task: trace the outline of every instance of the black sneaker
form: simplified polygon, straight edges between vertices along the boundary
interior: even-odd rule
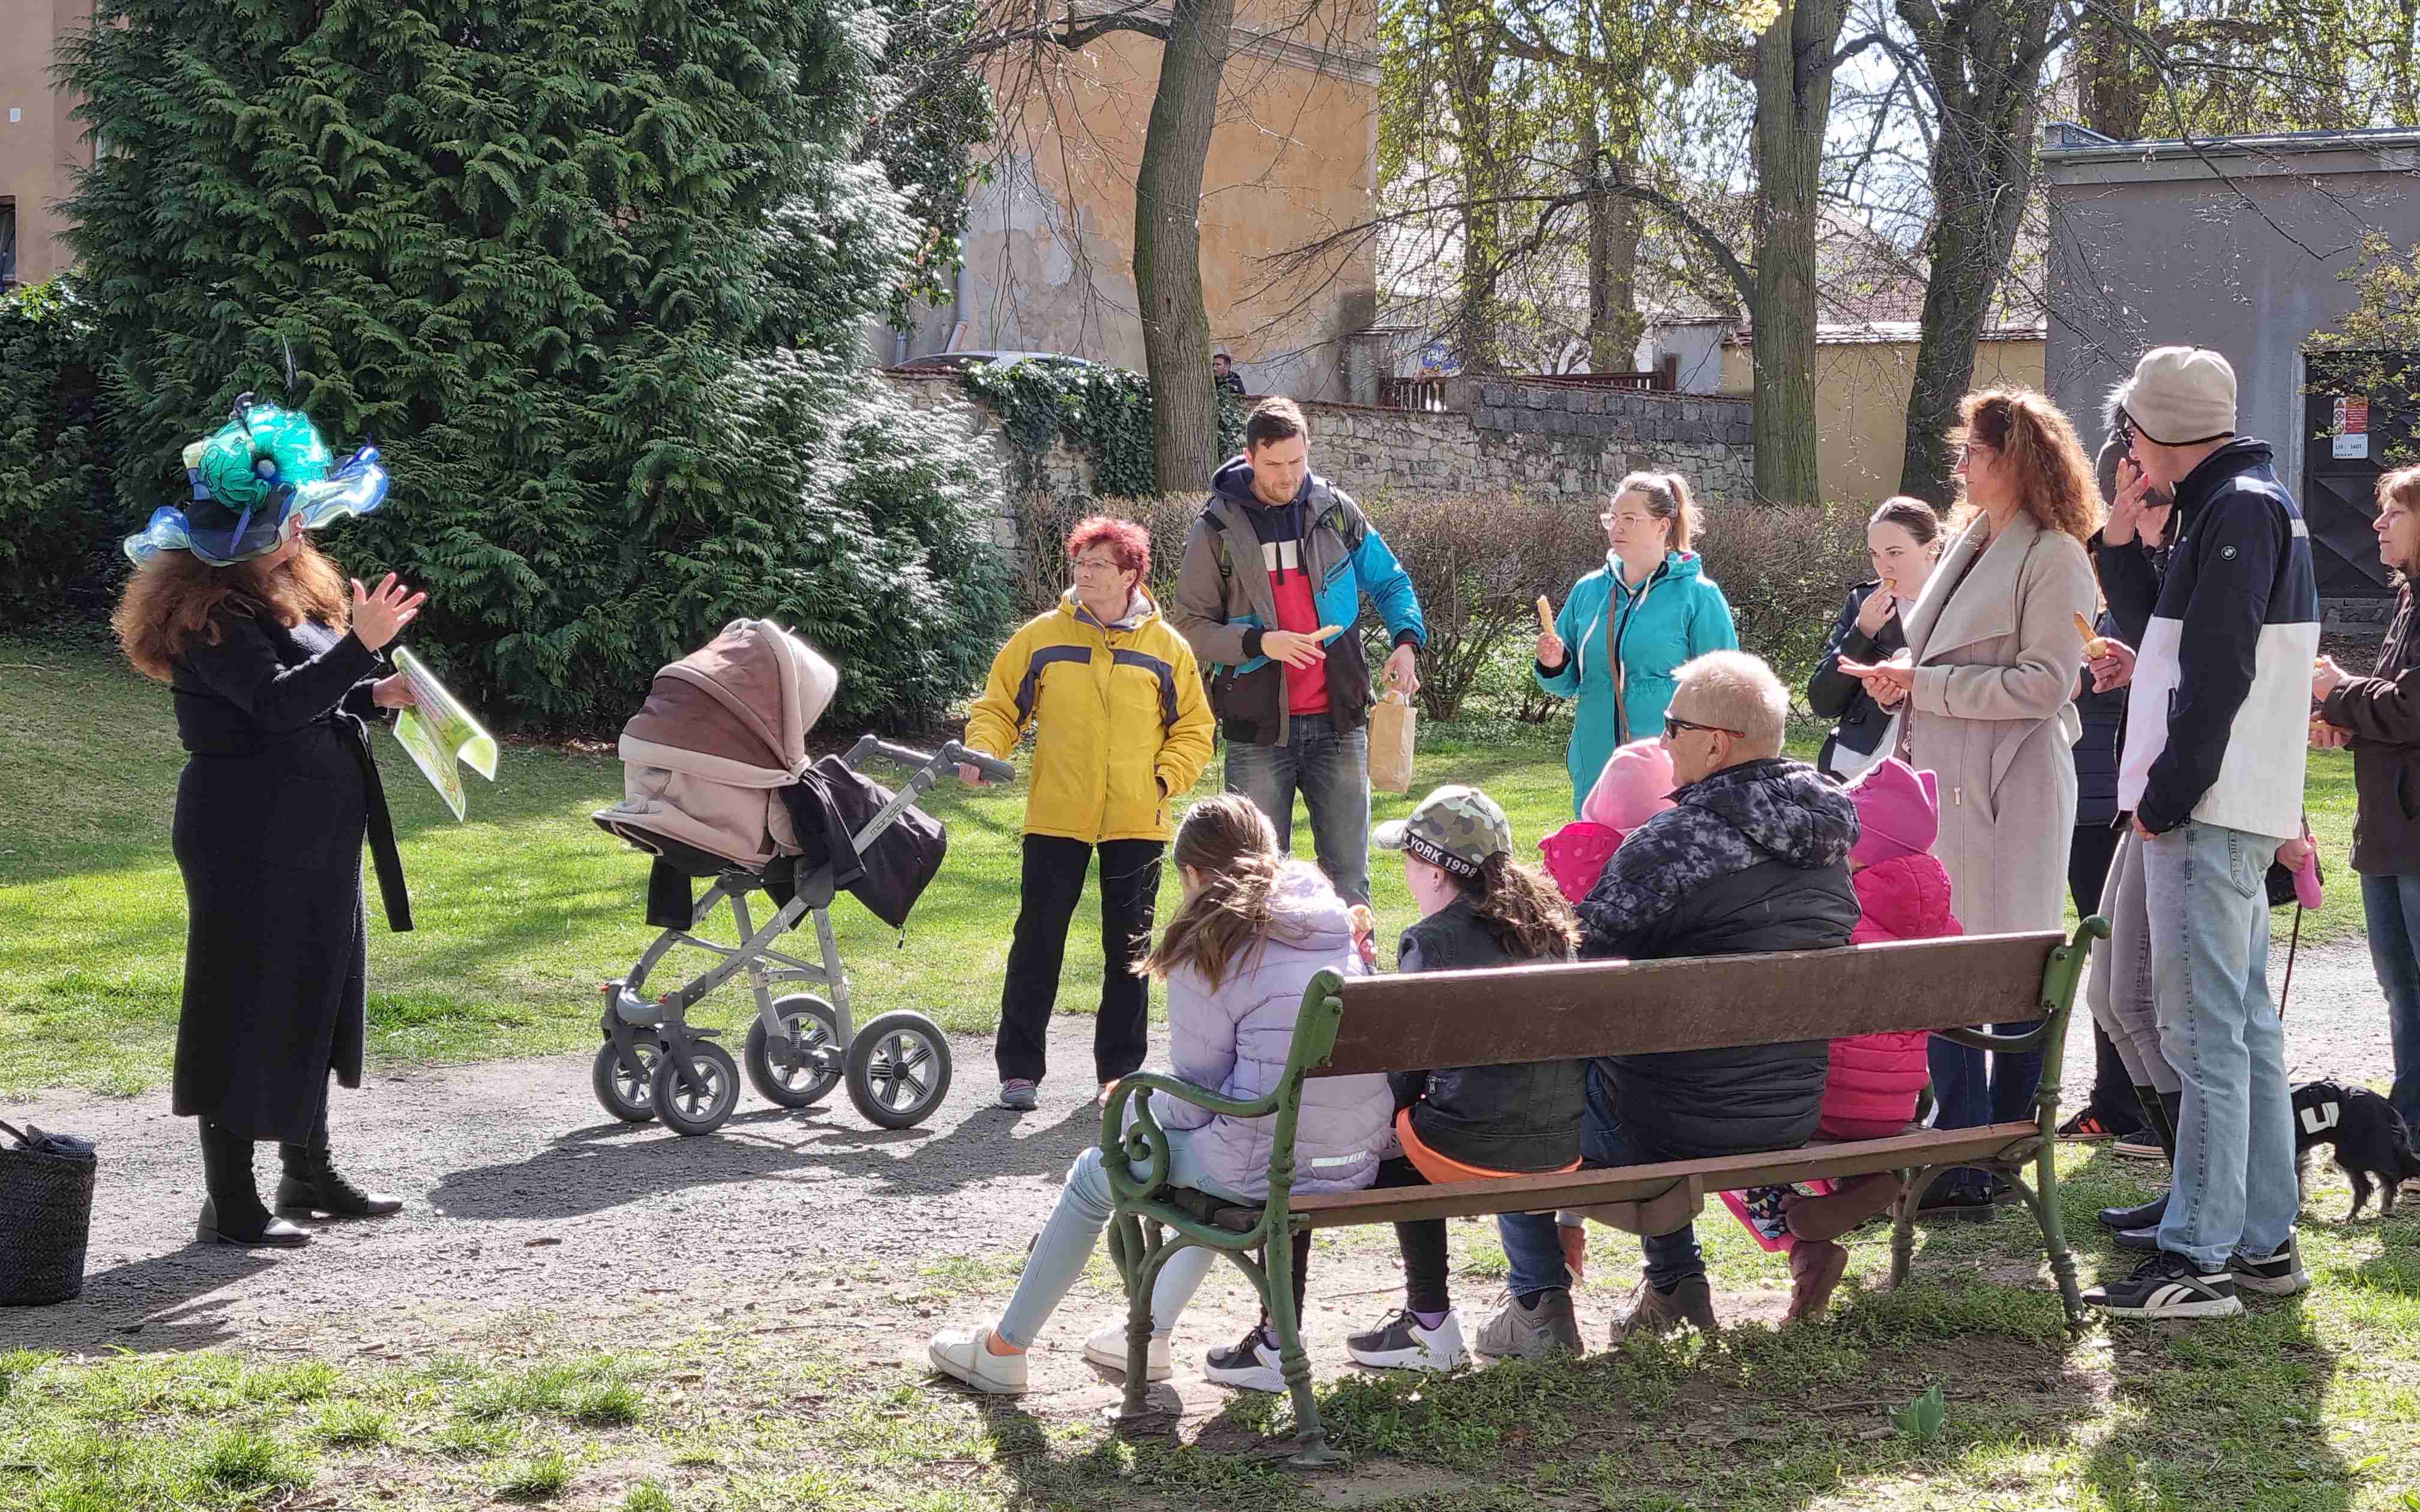
[[[2102,1226],[2116,1231],[2121,1231],[2158,1226],[2164,1219],[2169,1194],[2164,1192],[2149,1202],[2128,1208],[2110,1208],[2100,1209],[2096,1215],[2097,1221]]]
[[[2284,1246],[2269,1257],[2257,1259],[2238,1255],[2231,1258],[2228,1268],[2238,1288],[2273,1296],[2292,1295],[2308,1286],[2311,1279],[2300,1264],[2298,1245],[2290,1235]]]
[[[1398,1309],[1373,1330],[1347,1336],[1348,1352],[1357,1363],[1370,1367],[1449,1371],[1469,1364],[1469,1354],[1464,1341],[1459,1312],[1448,1311],[1435,1330],[1424,1328],[1408,1309]]]
[[[2135,1130],[2116,1129],[2088,1110],[2079,1112],[2061,1123],[2056,1130],[2057,1138],[2062,1141],[2080,1142],[2102,1142],[2132,1135]]]
[[[2107,1310],[2113,1317],[2149,1318],[2195,1318],[2234,1316],[2243,1312],[2234,1275],[2228,1270],[2206,1271],[2195,1262],[2172,1252],[2162,1251],[2149,1256],[2128,1278],[2097,1286],[2083,1292],[2082,1301]]]
[[[1208,1380],[1223,1386],[1277,1394],[1287,1391],[1278,1348],[1267,1343],[1259,1325],[1253,1325],[1236,1346],[1210,1350],[1205,1359],[1205,1375]]]
[[[2159,1241],[2160,1226],[2152,1225],[2140,1228],[2118,1231],[2113,1237],[2112,1243],[2119,1250],[2141,1254],[2157,1253],[2161,1247]]]

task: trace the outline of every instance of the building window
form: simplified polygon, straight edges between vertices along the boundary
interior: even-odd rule
[[[16,282],[16,218],[14,199],[0,198],[0,288],[13,287]]]

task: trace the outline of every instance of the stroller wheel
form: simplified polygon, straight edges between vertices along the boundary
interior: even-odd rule
[[[945,1036],[930,1019],[911,1011],[894,1011],[877,1017],[864,1026],[850,1046],[846,1065],[846,1083],[851,1100],[867,1119],[886,1129],[907,1129],[922,1122],[940,1104],[952,1082],[952,1054]]]
[[[812,995],[797,994],[775,1001],[773,1007],[791,1041],[789,1060],[777,1063],[761,1018],[751,1021],[742,1056],[750,1081],[767,1100],[790,1109],[804,1109],[825,1099],[841,1079],[842,1070],[836,1015],[830,1005]]]
[[[738,1089],[738,1070],[731,1056],[720,1045],[703,1039],[691,1041],[687,1050],[687,1065],[691,1080],[682,1079],[683,1056],[677,1053],[665,1054],[657,1064],[651,1083],[655,1111],[664,1124],[683,1135],[703,1135],[718,1130],[735,1109]]]
[[[644,1123],[656,1117],[652,1087],[654,1074],[661,1058],[659,1045],[649,1038],[635,1042],[631,1051],[645,1074],[634,1077],[623,1064],[612,1041],[601,1046],[592,1066],[593,1091],[607,1112],[624,1122]]]

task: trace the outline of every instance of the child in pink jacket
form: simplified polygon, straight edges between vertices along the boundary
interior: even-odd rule
[[[1916,772],[1894,756],[1877,765],[1849,789],[1859,812],[1860,834],[1849,860],[1864,917],[1851,937],[1852,945],[1960,935],[1963,930],[1951,910],[1951,879],[1931,850],[1939,828],[1935,773]],[[1917,1097],[1929,1079],[1926,1031],[1862,1035],[1833,1041],[1818,1140],[1851,1141],[1885,1137],[1903,1131],[1914,1118]],[[1895,1177],[1873,1175],[1852,1179],[1819,1196],[1783,1198],[1793,1283],[1790,1319],[1821,1314],[1845,1268],[1846,1255],[1836,1238],[1889,1208],[1900,1192]]]
[[[1670,796],[1675,785],[1669,755],[1658,739],[1647,739],[1619,747],[1608,760],[1582,805],[1582,816],[1539,842],[1544,868],[1567,901],[1575,907],[1587,897],[1614,852],[1628,834],[1654,814],[1674,806]]]

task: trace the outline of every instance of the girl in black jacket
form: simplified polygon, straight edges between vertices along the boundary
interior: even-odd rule
[[[1900,616],[1920,595],[1942,549],[1940,518],[1930,504],[1910,496],[1894,496],[1879,507],[1867,526],[1869,559],[1878,576],[1851,589],[1807,690],[1809,706],[1817,715],[1837,721],[1815,763],[1825,772],[1848,781],[1888,756],[1897,726],[1892,712],[1878,706],[1859,681],[1839,670],[1841,660],[1870,663],[1885,661],[1905,647]]]

